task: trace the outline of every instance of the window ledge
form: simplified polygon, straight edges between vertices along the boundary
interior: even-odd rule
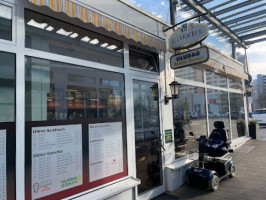
[[[140,180],[132,177],[130,177],[126,179],[110,185],[103,188],[97,189],[99,190],[92,191],[89,193],[81,194],[77,195],[67,198],[65,198],[65,200],[70,199],[87,200],[90,199],[97,200],[101,200],[106,199],[123,192],[132,188],[140,184],[141,182]]]
[[[183,160],[178,160],[166,166],[166,168],[168,168],[172,170],[177,170],[190,164],[195,160],[185,159],[181,159]]]

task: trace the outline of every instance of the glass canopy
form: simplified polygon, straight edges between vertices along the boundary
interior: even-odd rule
[[[177,21],[178,23],[195,15],[203,13],[203,11],[210,13],[202,19],[209,25],[210,33],[210,41],[215,37],[217,41],[222,46],[224,42],[236,42],[240,46],[246,46],[266,40],[266,0],[178,0],[176,5],[177,15]],[[170,17],[169,0],[128,0],[129,2],[168,23],[170,23]],[[213,22],[212,18],[217,19],[219,23]],[[209,39],[207,38],[207,44]]]

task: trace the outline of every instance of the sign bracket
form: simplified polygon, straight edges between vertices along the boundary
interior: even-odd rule
[[[196,18],[199,18],[199,22],[200,21],[200,17],[204,16],[208,14],[208,12],[205,13],[197,15],[185,20],[174,25],[170,27],[163,30],[163,32],[167,32],[169,30],[174,28],[179,25],[192,20]]]

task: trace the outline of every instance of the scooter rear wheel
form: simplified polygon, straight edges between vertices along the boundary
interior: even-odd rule
[[[213,174],[213,175],[209,181],[208,180],[208,185],[211,191],[216,191],[218,189],[219,185],[219,179],[217,175],[215,174]]]
[[[229,177],[232,178],[236,175],[236,169],[234,164],[232,163],[231,167],[230,168],[230,172]]]

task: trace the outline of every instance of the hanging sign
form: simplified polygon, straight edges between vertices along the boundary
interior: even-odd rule
[[[170,65],[172,69],[176,69],[201,63],[206,62],[209,58],[209,51],[207,47],[201,47],[184,53],[178,54],[175,55],[170,58]]]
[[[186,48],[194,46],[204,40],[208,35],[208,27],[206,24],[202,23],[189,23],[181,26],[170,36],[169,40],[169,44],[170,48],[177,50],[180,49],[186,49]]]

